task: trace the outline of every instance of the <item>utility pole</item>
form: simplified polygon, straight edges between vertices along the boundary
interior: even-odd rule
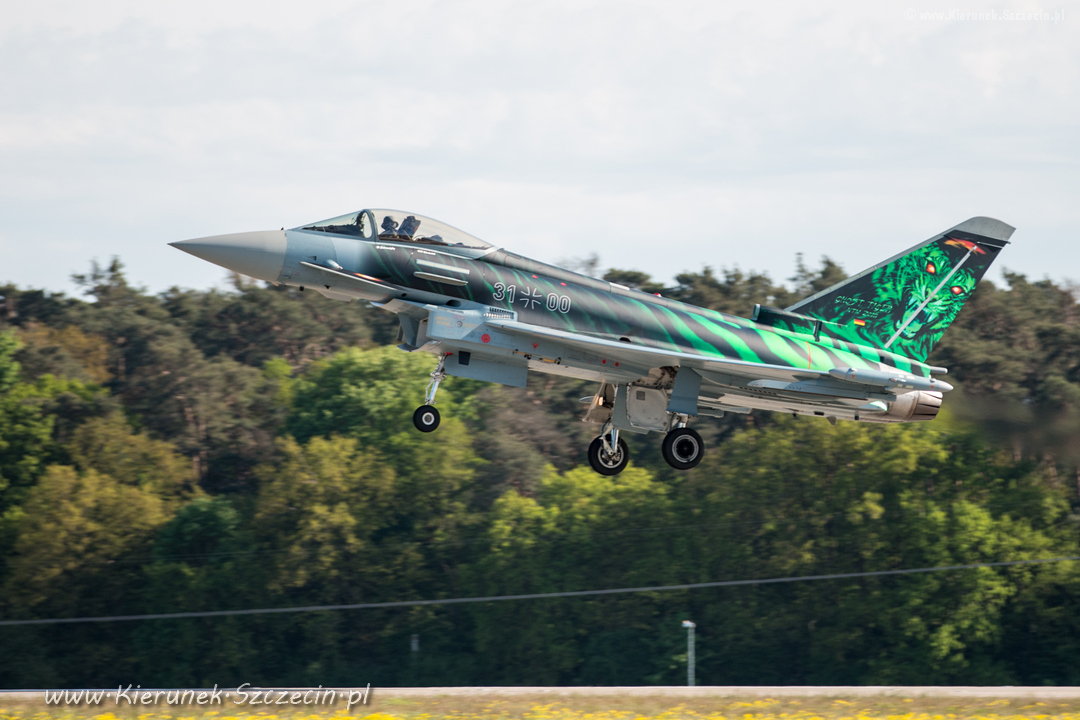
[[[695,686],[695,631],[696,625],[693,621],[685,620],[681,625],[687,629],[687,685],[691,687]]]
[[[408,667],[409,682],[414,685],[418,685],[417,670],[417,662],[420,646],[420,634],[412,634],[410,638],[409,669]]]

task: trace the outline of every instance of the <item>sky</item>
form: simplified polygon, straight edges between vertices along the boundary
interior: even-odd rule
[[[435,217],[506,249],[552,263],[598,254],[601,266],[643,270],[663,281],[706,265],[764,271],[777,280],[791,276],[799,251],[813,263],[826,254],[854,273],[975,215],[993,216],[1019,228],[999,263],[1035,278],[1080,279],[1080,4],[951,5],[947,2],[796,2],[395,0],[391,2],[63,1],[8,2],[0,22],[0,282],[77,293],[70,276],[119,255],[132,281],[149,289],[226,287],[225,271],[168,247],[170,241],[223,233],[290,227],[368,207],[399,208]]]

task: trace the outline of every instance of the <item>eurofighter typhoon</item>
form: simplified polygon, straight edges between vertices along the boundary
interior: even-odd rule
[[[892,423],[933,420],[952,385],[934,377],[948,371],[924,362],[1015,229],[992,218],[974,217],[784,310],[757,304],[750,319],[724,314],[593,278],[501,249],[442,222],[413,213],[381,209],[368,209],[293,229],[213,236],[170,243],[178,249],[246,276],[315,291],[335,300],[365,300],[398,316],[400,349],[433,353],[435,366],[425,399],[412,418],[419,432],[433,432],[441,423],[435,393],[447,374],[524,388],[529,370],[589,380],[599,384],[583,419],[602,426],[587,452],[591,466],[602,475],[617,475],[630,460],[624,434],[664,432],[663,457],[675,469],[690,469],[702,460],[705,448],[699,433],[687,426],[691,418],[764,410],[863,422]]]

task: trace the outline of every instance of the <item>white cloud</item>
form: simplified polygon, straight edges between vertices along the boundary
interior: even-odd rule
[[[60,289],[94,257],[122,256],[136,281],[158,288],[216,283],[219,272],[164,245],[170,240],[214,233],[293,225],[367,206],[395,206],[442,218],[490,241],[548,260],[596,252],[609,265],[646,269],[663,278],[706,263],[761,268],[780,278],[790,273],[796,251],[831,256],[853,271],[976,213],[994,215],[1021,228],[1003,263],[1031,274],[1078,277],[1077,134],[1080,17],[1058,23],[906,20],[907,4],[782,3],[743,7],[701,2],[428,2],[219,3],[47,2],[12,7],[0,34],[0,238],[5,280]]]

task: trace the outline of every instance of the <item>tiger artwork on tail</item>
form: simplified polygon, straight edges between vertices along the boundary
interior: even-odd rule
[[[796,311],[802,314],[822,320],[821,334],[857,344],[883,348],[919,361],[925,360],[934,345],[954,320],[996,254],[998,249],[957,237],[944,237],[917,248],[843,284]]]

